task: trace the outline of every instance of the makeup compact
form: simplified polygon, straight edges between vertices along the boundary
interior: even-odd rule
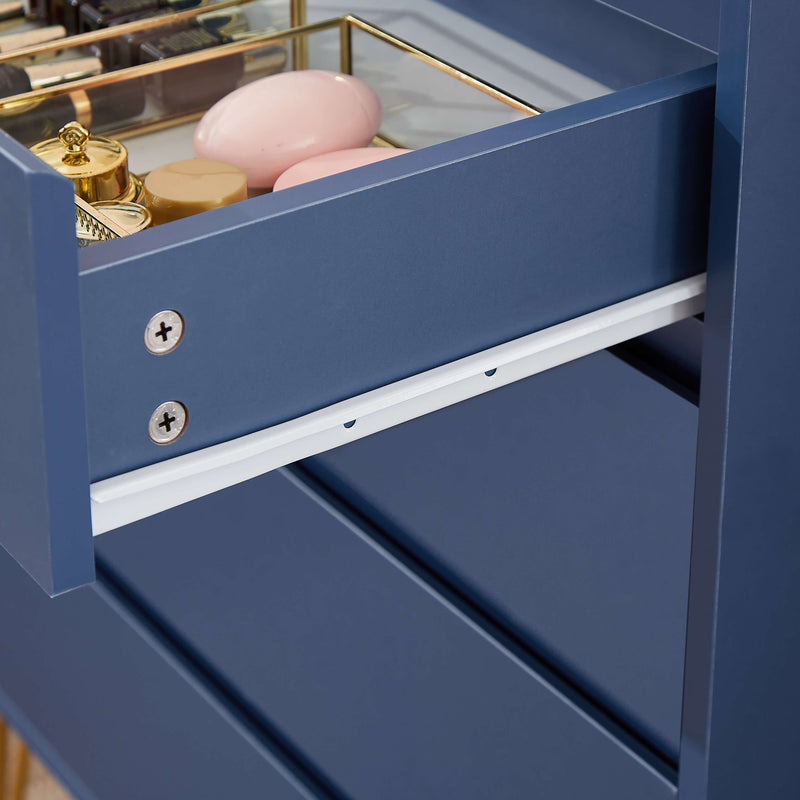
[[[100,136],[93,137],[87,129],[75,120],[62,127],[56,138],[44,141],[30,148],[33,153],[74,183],[76,195],[90,203],[102,201],[142,201],[143,189],[140,179],[128,171],[126,148],[118,141]]]
[[[229,163],[205,159],[189,159],[164,165],[150,172],[144,180],[144,201],[152,216],[154,226],[247,199],[247,180],[241,169]]]
[[[142,206],[132,202],[104,201],[88,204],[76,195],[75,201],[76,223],[76,234],[79,248],[133,234],[148,227],[152,220],[150,212]]]

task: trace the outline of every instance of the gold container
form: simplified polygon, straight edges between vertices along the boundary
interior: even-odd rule
[[[100,136],[93,137],[87,129],[77,122],[71,122],[61,128],[57,138],[49,139],[39,143],[30,148],[33,153],[73,182],[76,195],[90,203],[107,201],[130,202],[139,202],[143,196],[142,184],[138,177],[129,172],[127,164],[128,158],[126,148],[116,140]]]

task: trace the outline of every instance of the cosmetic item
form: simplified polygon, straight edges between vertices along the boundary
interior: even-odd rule
[[[239,53],[220,56],[214,59],[159,72],[147,77],[147,89],[149,97],[162,108],[174,113],[204,110],[234,90],[244,74],[270,75],[283,69],[286,63],[286,48],[279,44],[272,44],[245,54]],[[222,12],[214,15],[204,15],[201,23],[167,30],[142,42],[139,48],[139,62],[143,64],[183,55],[263,34],[248,31],[244,20],[234,14]]]
[[[46,22],[49,24],[53,22],[50,11],[50,5],[52,0],[27,0],[26,16],[32,19]]]
[[[152,221],[151,213],[143,206],[132,202],[102,201],[88,206],[93,219],[88,221],[76,215],[76,233],[79,246],[85,246],[110,239],[132,234],[149,227]],[[107,234],[109,229],[117,235],[112,237]],[[98,226],[97,222],[103,222],[103,227]]]
[[[23,3],[14,1],[15,2],[0,2],[0,21],[17,18],[24,18],[25,11],[25,7]]]
[[[109,138],[98,136],[92,137],[88,130],[74,120],[63,127],[56,138],[47,140],[30,148],[32,152],[59,172],[74,181],[76,195],[90,203],[101,201],[128,201],[141,202],[143,195],[142,185],[138,177],[129,172],[127,166],[127,151],[121,143]]]
[[[189,159],[164,165],[149,172],[144,181],[145,196],[144,201],[152,216],[154,226],[247,199],[246,177],[238,167],[225,162],[203,159]]]
[[[105,201],[91,205],[76,195],[75,201],[76,234],[78,247],[84,247],[97,243],[127,236],[148,227],[151,222],[150,213],[142,206],[134,203]]]
[[[0,64],[0,98],[19,94],[69,81],[100,74],[103,68],[100,59],[93,57],[88,57],[28,66],[24,68],[14,66],[8,63]]]
[[[144,83],[140,78],[73,92],[40,100],[18,102],[6,107],[0,107],[0,128],[27,146],[45,139],[56,137],[60,128],[75,119],[86,127],[99,131],[115,127],[140,115],[145,107]]]
[[[216,103],[201,119],[195,131],[193,141],[194,155],[203,158],[225,158],[243,169],[251,188],[270,188],[279,176],[294,164],[325,152],[367,146],[378,131],[382,115],[380,102],[375,92],[359,79],[338,73],[315,70],[304,70],[273,75],[243,86]]]
[[[65,26],[71,35],[158,15],[162,9],[167,13],[175,13],[202,5],[213,0],[49,0],[51,5],[51,19]]]
[[[0,36],[0,53],[5,53],[17,50],[62,38],[68,34],[66,30],[63,26],[58,25],[28,30],[23,32],[7,34]]]
[[[105,53],[101,55],[108,70],[115,70],[137,65],[143,61],[161,60],[165,56],[159,49],[164,41],[168,42],[178,33],[186,31],[201,31],[210,35],[193,43],[189,40],[190,47],[171,47],[181,51],[170,55],[181,54],[228,42],[247,30],[247,21],[236,11],[225,10],[203,14],[163,27],[132,32],[105,42]],[[147,16],[155,18],[176,14],[175,10],[163,8]],[[123,24],[142,14],[118,19],[113,25]],[[147,44],[150,48],[150,53],[143,58],[141,48]],[[174,42],[179,45],[187,37],[183,37]]]
[[[97,43],[97,51],[108,71],[126,68],[139,64],[139,47],[142,43],[164,29],[154,29],[148,29],[127,33],[120,36]],[[132,14],[120,17],[112,22],[108,27],[114,27],[138,20],[144,17],[154,20],[164,16],[172,16],[176,12],[167,7],[153,11]]]
[[[295,164],[279,176],[272,190],[276,191],[384,160],[413,151],[399,148],[367,147],[330,152],[319,155]]]
[[[126,235],[126,231],[104,214],[75,194],[75,212],[76,234],[79,248],[101,241],[108,241]]]
[[[79,12],[79,31],[84,32],[107,27],[120,17],[136,14],[144,16],[157,10],[162,4],[157,0],[71,0],[80,3]]]

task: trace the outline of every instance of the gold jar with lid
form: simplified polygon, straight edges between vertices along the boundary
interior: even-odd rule
[[[30,148],[33,153],[59,172],[73,181],[76,195],[90,203],[107,201],[128,202],[141,202],[143,198],[143,188],[140,179],[128,170],[128,157],[126,148],[116,140],[100,136],[92,136],[89,131],[78,122],[73,121],[61,128],[57,138],[45,140]]]

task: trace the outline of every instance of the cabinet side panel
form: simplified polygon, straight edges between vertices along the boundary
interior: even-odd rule
[[[720,5],[719,0],[672,0],[668,3],[658,0],[598,0],[604,4],[617,8],[716,52],[718,40],[719,17]]]
[[[723,0],[714,153],[707,301],[689,609],[680,795],[683,800],[729,800],[755,797],[784,798],[797,797],[800,689],[796,673],[800,650],[800,434],[797,423],[798,351],[800,336],[798,251],[800,247],[797,139],[800,111],[783,93],[800,72],[800,6],[789,0]]]
[[[619,89],[698,67],[714,61],[714,54],[703,48],[710,46],[708,24],[700,10],[691,8],[692,0],[657,4],[658,0],[623,0],[607,4],[594,0],[502,0],[440,0],[446,5],[614,89]],[[697,0],[697,5],[708,5],[708,0]],[[631,13],[620,13],[615,6]]]

